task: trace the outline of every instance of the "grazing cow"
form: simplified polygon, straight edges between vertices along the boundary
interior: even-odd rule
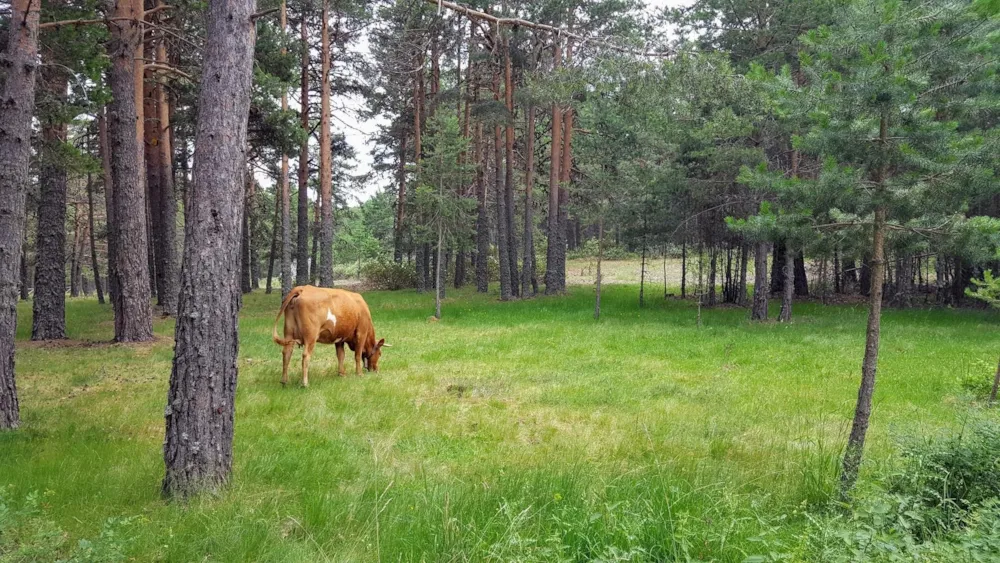
[[[341,376],[345,375],[344,362],[344,344],[354,350],[357,376],[362,374],[362,359],[367,369],[377,372],[381,349],[385,344],[384,339],[376,341],[374,328],[369,308],[361,295],[340,289],[321,288],[307,285],[293,288],[285,298],[275,320],[272,334],[274,342],[283,347],[283,360],[282,385],[287,384],[289,363],[295,343],[303,347],[302,362],[302,385],[308,388],[308,363],[316,343],[335,344],[338,358],[338,371]],[[277,324],[284,313],[284,338],[278,337]]]

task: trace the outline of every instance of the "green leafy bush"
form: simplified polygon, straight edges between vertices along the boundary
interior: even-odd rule
[[[363,265],[361,275],[362,283],[370,289],[383,290],[398,290],[415,288],[417,284],[416,274],[413,267],[391,261],[378,261]]]

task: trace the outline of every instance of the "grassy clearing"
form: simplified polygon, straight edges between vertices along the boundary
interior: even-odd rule
[[[592,290],[574,286],[568,296],[503,304],[470,291],[450,292],[441,322],[431,323],[432,297],[408,292],[366,294],[380,335],[392,343],[378,376],[337,378],[334,349],[323,347],[313,356],[311,389],[280,388],[280,351],[269,338],[278,296],[248,295],[242,316],[234,482],[225,497],[172,506],[160,500],[162,416],[172,353],[172,321],[156,321],[157,343],[134,347],[103,344],[112,334],[111,311],[89,300],[68,301],[68,343],[29,344],[30,306],[21,306],[18,358],[24,429],[0,436],[0,484],[14,500],[39,491],[45,514],[72,539],[96,536],[109,517],[136,516],[125,550],[139,560],[395,561],[400,560],[710,559],[737,562],[780,543],[793,557],[806,524],[801,509],[824,502],[835,487],[837,466],[856,396],[865,320],[864,307],[796,304],[794,325],[751,325],[739,309],[705,310],[703,329],[696,329],[693,303],[653,298],[639,310],[634,286],[608,286],[600,323],[592,319]],[[963,423],[963,399],[957,378],[991,363],[1000,342],[995,318],[981,312],[910,310],[885,313],[883,350],[866,473],[892,465],[894,433],[937,433]]]

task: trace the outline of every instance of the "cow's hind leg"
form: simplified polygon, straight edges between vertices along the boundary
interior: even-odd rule
[[[302,360],[302,383],[303,387],[309,387],[308,373],[309,361],[315,345],[315,340],[308,340],[303,347]]]
[[[346,375],[344,364],[345,360],[345,351],[343,342],[338,342],[336,345],[336,351],[338,362],[338,373],[341,377]]]
[[[283,357],[283,362],[282,377],[281,382],[282,386],[286,385],[288,381],[288,370],[290,362],[294,347],[294,344],[283,345],[282,353]]]

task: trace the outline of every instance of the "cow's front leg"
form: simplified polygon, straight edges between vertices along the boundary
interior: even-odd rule
[[[315,345],[315,341],[307,341],[303,348],[302,361],[302,383],[303,387],[309,387],[308,372],[309,361]]]
[[[336,351],[338,362],[338,374],[342,377],[346,375],[344,364],[345,360],[345,351],[343,342],[337,342],[336,345]]]
[[[284,345],[282,350],[283,360],[283,365],[281,383],[282,387],[286,385],[288,381],[288,370],[292,353],[293,355],[294,344]]]
[[[363,374],[362,369],[362,344],[358,343],[355,350],[356,375],[360,376]]]

